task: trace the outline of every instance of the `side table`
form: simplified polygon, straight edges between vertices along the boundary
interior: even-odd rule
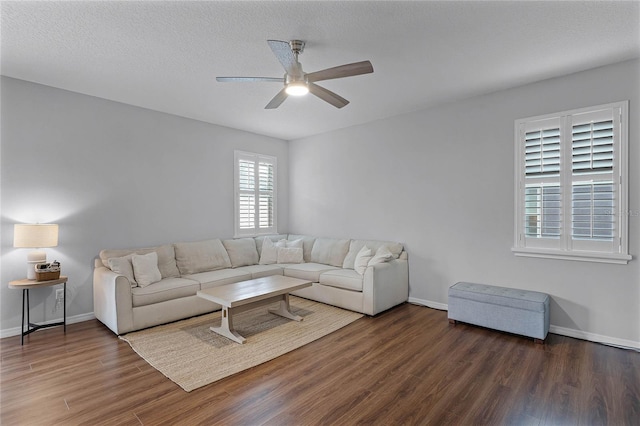
[[[37,330],[44,328],[62,325],[64,328],[64,332],[66,335],[66,285],[68,278],[67,276],[61,276],[56,280],[38,281],[26,279],[11,281],[9,284],[9,288],[18,289],[22,289],[22,310],[21,333],[21,345],[24,345],[24,336],[25,336]],[[54,323],[44,324],[35,324],[30,322],[29,315],[29,290],[32,289],[51,286],[63,283],[63,321]]]

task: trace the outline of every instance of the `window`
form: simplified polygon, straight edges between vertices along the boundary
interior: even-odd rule
[[[274,157],[251,153],[235,151],[235,230],[236,236],[253,236],[263,234],[277,234],[276,219],[276,158]]]
[[[516,159],[516,172],[515,245],[513,249],[515,255],[617,263],[626,263],[632,258],[628,254],[627,229],[627,134],[628,101],[519,120],[515,121]]]

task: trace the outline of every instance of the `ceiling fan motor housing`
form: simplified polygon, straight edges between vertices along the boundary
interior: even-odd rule
[[[291,40],[289,43],[290,46],[292,51],[297,55],[303,53],[304,48],[305,46],[305,42],[301,40]]]

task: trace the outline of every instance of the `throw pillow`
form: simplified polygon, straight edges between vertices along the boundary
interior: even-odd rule
[[[281,240],[275,243],[269,238],[265,237],[263,241],[260,260],[258,264],[264,265],[277,263],[278,251],[278,247],[286,247],[286,240]]]
[[[281,240],[284,241],[286,243],[286,247],[289,248],[298,248],[303,249],[303,239],[301,238],[299,239],[289,241],[287,240]]]
[[[285,263],[292,264],[303,263],[303,247],[277,247],[277,263],[280,264]]]
[[[365,245],[357,254],[354,263],[354,269],[358,274],[363,275],[369,262],[372,258],[372,251]]]
[[[376,252],[375,256],[369,261],[368,265],[371,266],[376,264],[381,263],[387,262],[393,259],[393,255],[389,249],[385,246],[380,246]]]
[[[301,239],[303,240],[303,256],[304,262],[311,262],[311,253],[316,237],[307,236],[303,235],[289,234],[287,238],[290,241]]]
[[[162,278],[158,265],[158,257],[156,252],[152,252],[142,255],[132,255],[132,262],[135,279],[140,287],[144,287],[153,283],[160,281]]]
[[[121,275],[125,276],[130,282],[132,287],[138,286],[134,277],[134,273],[132,264],[132,260],[133,254],[125,256],[116,258],[108,258],[108,267],[114,272]]]

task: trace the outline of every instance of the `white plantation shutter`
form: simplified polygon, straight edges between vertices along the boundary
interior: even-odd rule
[[[574,174],[584,173],[605,172],[610,172],[613,170],[614,132],[614,123],[612,118],[608,120],[596,122],[590,122],[582,124],[574,124],[572,128],[572,168]]]
[[[560,237],[562,226],[562,213],[561,193],[560,186],[556,184],[545,185],[544,183],[537,185],[530,185],[525,188],[525,233],[527,237],[543,237],[556,239]]]
[[[616,199],[619,191],[618,184],[619,178],[615,178],[619,168],[616,163],[615,151],[619,151],[616,135],[616,128],[619,135],[620,115],[614,108],[605,108],[572,115],[569,120],[571,124],[571,170],[572,195],[571,218],[571,244],[573,248],[589,249],[614,250],[620,243],[617,231],[619,203]]]
[[[244,158],[237,159],[238,175],[238,227],[243,230],[255,228],[255,170],[254,161],[248,160]]]
[[[274,222],[274,218],[273,214],[274,210],[273,200],[274,186],[274,166],[273,162],[268,162],[261,159],[258,163],[259,197],[258,210],[259,217],[258,226],[261,229],[269,229],[273,228]]]
[[[516,231],[514,252],[519,255],[626,263],[632,257],[628,255],[627,230],[627,131],[628,102],[616,103],[516,121]]]
[[[236,236],[243,236],[276,233],[276,214],[275,210],[276,202],[276,158],[252,153],[235,151],[235,183],[236,205]]]
[[[522,124],[519,129],[522,147],[524,151],[524,195],[524,218],[524,236],[528,241],[528,246],[551,246],[558,247],[563,225],[563,217],[562,194],[560,174],[561,150],[561,135],[560,120],[556,118],[550,118]]]
[[[553,127],[548,129],[541,129],[530,131],[525,134],[525,164],[527,177],[540,176],[548,175],[549,176],[558,176],[560,169],[560,127]],[[557,124],[552,119],[551,125]]]
[[[614,186],[612,182],[588,182],[572,184],[572,239],[579,240],[591,240],[608,241],[613,242],[615,238],[616,221],[615,200]]]

